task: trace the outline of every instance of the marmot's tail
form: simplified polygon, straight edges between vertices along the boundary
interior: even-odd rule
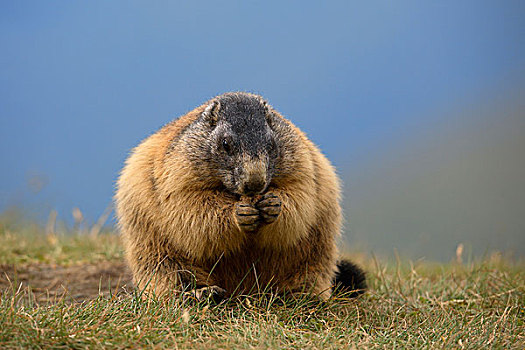
[[[351,297],[356,297],[361,294],[364,293],[367,287],[366,278],[364,271],[359,267],[351,262],[347,260],[342,260],[338,262],[337,267],[338,269],[335,276],[335,285],[334,290],[345,293],[349,293],[348,296]]]

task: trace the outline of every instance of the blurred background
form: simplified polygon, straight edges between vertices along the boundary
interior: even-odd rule
[[[94,223],[111,203],[116,178],[131,148],[164,124],[218,94],[239,89],[261,94],[312,138],[337,167],[344,183],[345,249],[389,256],[396,252],[409,258],[446,261],[454,258],[457,245],[463,243],[470,256],[482,256],[498,250],[522,258],[525,252],[525,1],[374,1],[359,3],[344,1],[232,1],[210,2],[184,1],[48,1],[0,2],[0,212],[46,223],[50,212],[56,209],[59,219],[72,225],[74,215]]]

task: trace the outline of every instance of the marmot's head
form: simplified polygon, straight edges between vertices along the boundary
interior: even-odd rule
[[[279,163],[282,158],[282,149],[284,140],[279,131],[287,127],[280,117],[276,116],[269,105],[259,96],[246,93],[228,93],[219,96],[209,102],[198,119],[185,130],[180,140],[184,144],[183,149],[187,150],[187,155],[193,164],[194,169],[200,177],[225,187],[229,192],[239,195],[252,196],[264,192],[267,188],[279,167]]]

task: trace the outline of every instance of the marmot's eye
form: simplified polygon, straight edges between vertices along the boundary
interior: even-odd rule
[[[222,147],[227,154],[230,155],[231,153],[231,146],[227,139],[223,139],[221,143]]]

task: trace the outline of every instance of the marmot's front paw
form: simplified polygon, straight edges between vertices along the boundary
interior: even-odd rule
[[[235,210],[235,216],[238,224],[244,231],[251,232],[255,231],[258,227],[260,221],[259,210],[251,205],[250,203],[244,203],[240,202],[236,203]]]
[[[259,209],[261,217],[265,223],[271,223],[275,221],[278,217],[281,211],[281,201],[279,197],[275,194],[270,192],[263,195],[262,197],[256,204],[257,209]]]

